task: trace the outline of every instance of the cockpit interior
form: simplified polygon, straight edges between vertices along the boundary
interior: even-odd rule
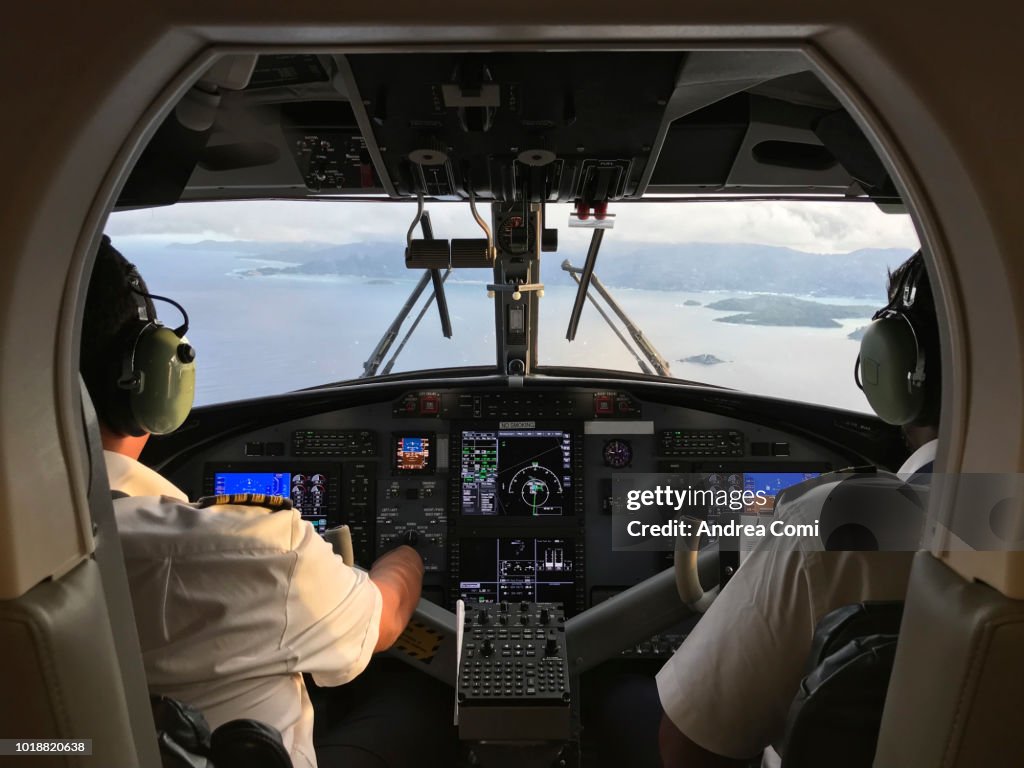
[[[96,247],[103,232],[140,269],[152,291],[182,304],[196,354],[196,406],[177,430],[150,438],[140,459],[193,499],[241,494],[286,497],[305,521],[361,569],[401,544],[413,547],[425,563],[421,600],[408,629],[387,655],[405,670],[449,685],[464,766],[660,766],[656,677],[743,565],[743,542],[716,536],[651,549],[620,540],[621,495],[635,477],[673,476],[743,503],[693,502],[684,515],[708,522],[768,520],[787,489],[841,471],[895,473],[912,452],[901,429],[875,416],[853,378],[861,336],[887,298],[886,275],[921,249],[936,291],[943,344],[943,416],[939,459],[952,472],[969,440],[951,418],[961,397],[960,303],[928,208],[886,125],[825,59],[805,47],[756,45],[512,46],[475,43],[426,48],[255,45],[207,50],[160,84],[108,170],[77,244],[74,270],[59,301],[66,328],[57,349],[67,397],[56,422],[83,435],[47,458],[75,468],[81,533],[60,546],[23,531],[14,512],[0,513],[11,546],[2,576],[5,604],[28,599],[37,585],[58,585],[76,573],[75,550],[100,553],[117,532],[89,511],[109,506],[94,426],[81,417],[76,373],[78,325]],[[115,563],[90,586],[101,598],[108,699],[124,696],[105,716],[45,714],[44,704],[3,714],[40,737],[87,738],[101,764],[159,766],[124,581]],[[889,703],[874,765],[940,764],[903,761],[891,717],[903,716],[909,693]],[[923,672],[898,658],[892,685],[907,691]],[[26,428],[9,392],[2,401],[12,434]],[[908,597],[905,621],[919,634],[926,617]],[[62,570],[31,554],[63,546]],[[826,753],[802,763],[782,752],[782,766],[832,765]],[[972,584],[999,582],[983,565],[975,565]],[[55,674],[87,675],[76,658]],[[13,465],[5,462],[0,487],[14,487]],[[161,319],[177,325],[177,309],[160,304]],[[920,743],[942,714],[913,730]],[[1019,428],[1020,395],[1005,410]],[[1007,587],[998,597],[1014,605],[1024,596]],[[61,721],[97,732],[68,734]],[[1016,565],[995,568],[1013,584]],[[0,738],[35,736],[1,727]],[[991,471],[1016,469],[1012,457]]]

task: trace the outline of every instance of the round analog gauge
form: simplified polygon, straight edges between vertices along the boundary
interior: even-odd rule
[[[603,452],[603,458],[606,465],[610,467],[618,469],[623,468],[629,465],[632,459],[632,449],[630,445],[627,441],[615,439],[608,442],[605,446]]]
[[[529,249],[530,242],[520,242],[513,245],[513,231],[518,230],[523,228],[525,223],[523,217],[518,215],[510,215],[501,224],[497,233],[499,244],[504,251],[517,254],[524,253]],[[532,236],[528,239],[532,240]]]

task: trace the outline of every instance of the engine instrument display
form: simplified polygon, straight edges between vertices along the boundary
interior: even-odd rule
[[[560,430],[498,430],[463,431],[461,445],[461,511],[463,515],[526,517],[573,515],[572,433]]]
[[[461,565],[459,581],[459,596],[468,602],[557,602],[572,606],[575,598],[574,540],[566,538],[537,538],[490,537],[463,539],[459,545]]]

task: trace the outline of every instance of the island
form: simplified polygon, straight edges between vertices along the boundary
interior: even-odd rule
[[[836,319],[871,317],[876,307],[865,305],[845,305],[829,304],[782,295],[759,295],[746,298],[725,299],[705,305],[707,309],[736,312],[737,314],[716,318],[717,322],[754,325],[830,328],[842,326]]]
[[[848,334],[847,338],[852,340],[859,341],[863,338],[867,329],[867,326],[861,326],[856,329]]]
[[[692,307],[697,306],[701,306],[701,302],[691,299],[689,299],[683,302],[683,306]]]
[[[729,362],[719,358],[713,354],[705,353],[684,358],[680,358],[678,362],[698,364],[709,366]]]

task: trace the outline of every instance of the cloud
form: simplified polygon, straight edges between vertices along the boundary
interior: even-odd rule
[[[747,202],[639,203],[612,204],[609,211],[617,215],[613,237],[634,241],[663,243],[682,242],[745,243],[784,246],[811,252],[840,253],[862,248],[885,247],[917,248],[918,241],[910,216],[886,214],[870,203],[751,201]],[[282,201],[234,201],[226,202],[182,203],[168,207],[112,213],[106,230],[115,240],[196,241],[205,239],[343,243],[391,239],[402,242],[416,209],[412,204],[382,202]],[[467,205],[438,203],[427,205],[437,237],[476,237],[480,234]],[[583,242],[590,239],[590,230],[568,228],[570,205],[548,206],[548,226],[558,227],[563,242]]]

